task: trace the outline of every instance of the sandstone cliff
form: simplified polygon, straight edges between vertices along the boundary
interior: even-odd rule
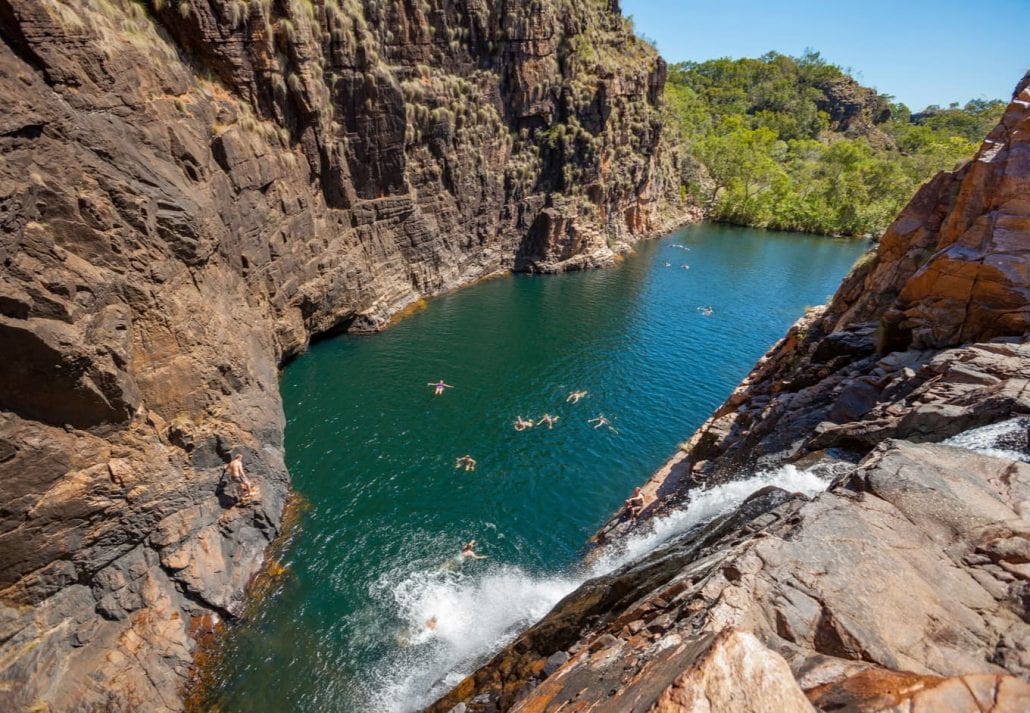
[[[504,269],[554,270],[608,263],[629,241],[682,219],[674,151],[662,139],[658,105],[666,68],[652,50],[631,35],[615,0],[510,3],[497,0],[0,0],[0,330],[0,710],[176,710],[195,646],[191,634],[217,616],[232,616],[281,521],[287,490],[276,367],[314,336],[342,329],[378,329],[398,310],[422,298]],[[242,505],[220,476],[232,451],[240,452],[260,495]]]
[[[886,232],[875,254],[860,262],[828,306],[806,315],[761,361],[727,401],[646,486],[647,507],[638,521],[617,515],[597,536],[601,544],[646,531],[657,519],[688,507],[697,492],[761,471],[803,467],[832,479],[828,491],[811,499],[776,488],[762,489],[733,512],[675,535],[641,560],[584,584],[538,623],[432,707],[430,711],[954,711],[1022,711],[1030,708],[1030,222],[1030,74],[1026,75],[1001,122],[968,165],[930,180]],[[941,442],[966,431],[1003,422],[1002,437],[982,436],[990,453]]]

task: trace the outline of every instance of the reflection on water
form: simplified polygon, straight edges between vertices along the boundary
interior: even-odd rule
[[[638,254],[614,269],[554,276],[517,276],[494,280],[433,300],[428,308],[375,337],[343,337],[319,344],[285,371],[281,386],[287,415],[287,457],[296,488],[312,504],[283,557],[288,572],[253,617],[230,635],[209,703],[227,711],[403,711],[413,709],[455,682],[484,656],[541,615],[585,578],[626,561],[701,519],[713,517],[771,479],[805,491],[823,487],[815,477],[786,470],[697,496],[688,509],[661,522],[654,533],[600,558],[588,571],[578,565],[582,544],[637,484],[646,478],[719,404],[759,357],[803,311],[804,306],[823,302],[865,247],[862,243],[703,225],[639,247]],[[519,416],[536,419],[546,412],[560,417],[554,427],[516,432],[511,424]],[[463,542],[475,537],[488,560],[456,561]],[[479,461],[474,473],[454,469],[455,459],[467,453]],[[426,384],[442,379],[455,386],[437,398]],[[594,429],[587,419],[607,416],[618,431]],[[565,400],[574,389],[589,393],[576,405]]]

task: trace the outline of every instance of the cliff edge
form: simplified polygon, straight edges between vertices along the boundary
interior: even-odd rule
[[[971,162],[926,184],[887,230],[876,251],[858,263],[828,306],[810,311],[759,363],[725,403],[644,487],[646,506],[639,519],[619,513],[597,535],[596,544],[614,550],[637,537],[651,545],[648,555],[585,584],[428,711],[854,711],[1022,711],[1030,707],[1030,307],[1030,73],[1018,84],[1012,103]],[[799,475],[822,482],[814,498],[792,492]],[[728,484],[771,483],[740,502]],[[725,506],[718,516],[706,511],[718,495]]]
[[[305,348],[310,337],[350,329],[375,330],[416,300],[503,270],[557,270],[606,264],[631,241],[689,217],[680,203],[675,151],[663,138],[659,107],[666,67],[651,48],[635,38],[615,1],[510,3],[476,0],[151,0],[0,0],[0,282],[0,710],[179,710],[198,631],[238,612],[248,583],[280,527],[288,488],[276,367]],[[221,475],[232,452],[241,453],[258,495],[245,503]]]

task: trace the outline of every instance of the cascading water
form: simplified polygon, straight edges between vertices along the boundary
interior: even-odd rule
[[[944,441],[945,444],[969,449],[988,455],[1030,463],[1030,417],[1015,418],[966,431]]]
[[[607,547],[589,563],[556,576],[534,576],[515,566],[497,565],[459,569],[438,565],[385,577],[375,585],[379,596],[388,598],[405,626],[399,637],[402,647],[381,672],[381,677],[370,685],[368,700],[380,700],[382,706],[372,710],[395,713],[417,710],[445,692],[534,621],[546,614],[557,602],[587,580],[615,570],[651,552],[679,534],[733,510],[755,492],[769,485],[810,496],[824,490],[830,482],[815,474],[787,465],[777,470],[693,492],[687,505],[651,523],[648,529]]]

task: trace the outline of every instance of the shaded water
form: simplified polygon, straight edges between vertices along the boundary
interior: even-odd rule
[[[406,711],[428,702],[596,570],[584,571],[577,564],[584,542],[640,483],[720,404],[758,358],[805,309],[826,300],[866,245],[859,242],[700,224],[647,244],[614,269],[553,276],[513,276],[487,282],[433,300],[428,308],[375,337],[343,337],[319,344],[284,371],[281,388],[287,415],[287,457],[295,489],[311,504],[282,558],[287,572],[249,620],[233,631],[209,702],[224,711]],[[769,481],[812,492],[822,485],[808,476],[791,471],[764,475],[752,483],[710,493],[666,528],[670,530],[716,514]],[[511,426],[517,415],[537,419],[546,411],[561,417],[552,430],[542,426],[520,433]],[[461,563],[455,558],[463,542],[474,537],[487,560]],[[454,468],[455,459],[468,452],[479,461],[471,474]],[[616,429],[594,429],[586,420],[604,413]],[[426,384],[441,379],[454,386],[437,398]],[[631,545],[631,554],[652,547],[659,534]],[[612,568],[630,555],[605,557],[597,567]],[[589,392],[577,405],[564,400],[573,389]]]

